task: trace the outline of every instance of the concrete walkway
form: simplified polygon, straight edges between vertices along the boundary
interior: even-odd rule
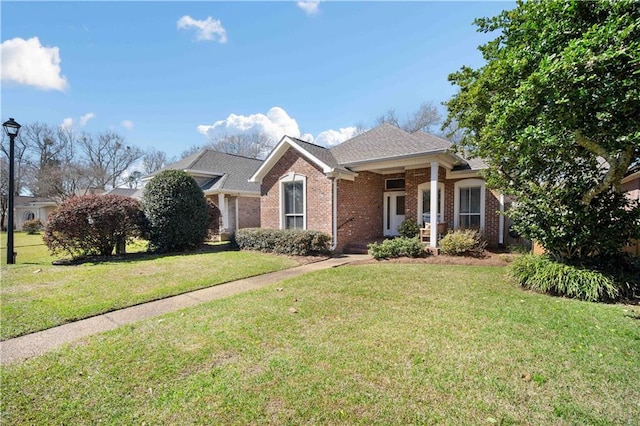
[[[283,280],[310,272],[344,265],[357,260],[369,258],[369,255],[344,255],[344,256],[307,264],[293,268],[239,280],[171,297],[118,310],[15,338],[0,342],[0,365],[7,365],[49,352],[66,343],[71,343],[87,336],[114,329],[120,326],[200,304],[209,301],[263,287]]]

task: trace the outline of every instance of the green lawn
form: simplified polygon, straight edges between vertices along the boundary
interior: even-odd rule
[[[595,304],[525,292],[505,282],[503,267],[382,264],[342,267],[306,275],[268,287],[124,327],[85,340],[80,344],[2,370],[1,380],[3,424],[453,424],[636,424],[640,415],[640,323],[634,306]]]
[[[296,266],[297,261],[272,255],[243,252],[206,252],[182,255],[148,256],[136,260],[89,263],[72,266],[54,266],[40,235],[32,236],[21,233],[15,233],[15,250],[18,254],[17,263],[8,267],[5,260],[2,270],[2,283],[0,287],[0,316],[2,320],[0,328],[0,338],[5,339],[36,331],[124,307],[234,280]]]

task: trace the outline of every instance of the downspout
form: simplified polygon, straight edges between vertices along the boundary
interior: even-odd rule
[[[337,231],[338,233],[337,224],[337,177],[334,177],[332,181],[332,240],[332,244],[329,250],[334,251],[336,248],[338,243],[337,238],[338,238]]]

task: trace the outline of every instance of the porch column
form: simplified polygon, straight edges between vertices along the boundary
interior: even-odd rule
[[[505,207],[505,198],[504,194],[500,193],[499,198],[500,207],[499,222],[499,245],[504,245],[504,235],[505,219],[504,215]]]
[[[437,227],[438,219],[437,215],[438,205],[438,175],[439,165],[437,161],[432,161],[431,164],[430,195],[430,239],[429,243],[430,247],[435,248],[437,247]]]
[[[219,193],[218,196],[218,207],[221,213],[222,221],[222,230],[225,231],[228,229],[228,210],[227,205],[225,199],[225,194]]]

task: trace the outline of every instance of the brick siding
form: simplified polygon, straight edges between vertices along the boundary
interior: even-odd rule
[[[238,212],[239,228],[253,228],[260,227],[260,198],[256,197],[238,197]]]
[[[302,156],[294,149],[290,148],[264,178],[261,187],[261,203],[260,210],[262,228],[276,229],[280,228],[280,178],[291,172],[306,176],[306,192],[307,196],[306,211],[307,229],[321,231],[331,235],[332,231],[332,180],[325,176],[321,169]]]

